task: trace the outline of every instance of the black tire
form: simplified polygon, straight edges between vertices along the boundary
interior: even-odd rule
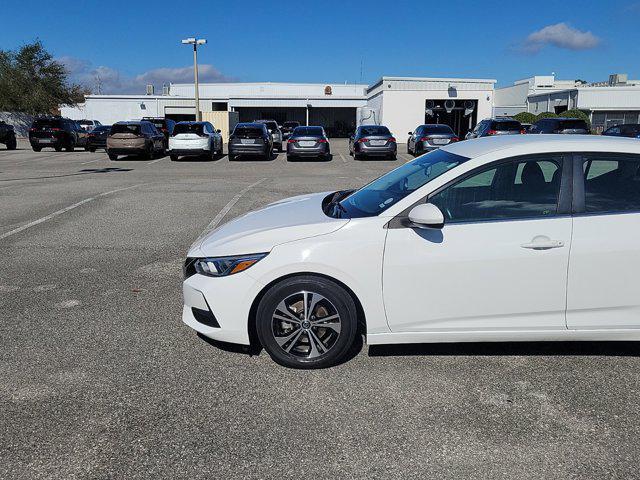
[[[107,152],[108,154],[108,158],[113,161],[117,160],[119,155]]]
[[[69,140],[69,141],[65,147],[65,150],[68,152],[73,152],[75,149],[75,141],[73,138]]]
[[[394,161],[397,160],[397,154],[392,154],[390,157],[390,159]]]
[[[178,161],[179,157],[176,155],[170,155],[170,160],[176,162],[174,161]]]
[[[32,146],[32,150],[35,152],[40,152],[42,149],[42,147],[40,147]]]
[[[230,161],[235,161],[237,158],[237,156],[230,153],[229,152],[228,157],[229,161],[232,162]]]
[[[153,158],[153,151],[152,147],[148,146],[147,146],[142,156],[144,160],[149,160]]]
[[[96,148],[94,147],[89,147],[88,150],[89,152],[94,153],[96,152]]]
[[[272,157],[273,150],[271,149],[265,154],[264,158],[266,161],[270,161]]]
[[[61,145],[56,145],[55,144],[54,149],[56,152],[61,152],[63,148]]]
[[[295,160],[295,156],[291,155],[287,155],[286,158],[287,161],[290,162],[294,161]]]
[[[354,160],[362,160],[363,158],[363,156],[361,154],[357,153],[354,152]]]
[[[285,279],[271,287],[260,301],[256,314],[256,324],[258,336],[262,346],[276,363],[287,367],[305,369],[324,368],[334,365],[345,359],[354,343],[357,333],[358,318],[356,306],[352,297],[343,287],[326,278],[312,275],[304,275]],[[298,324],[289,321],[281,322],[282,315],[278,313],[279,319],[274,319],[273,315],[283,301],[301,304],[305,294],[310,305],[319,297],[323,297],[308,315],[308,321],[296,320]],[[323,317],[333,317],[338,314],[337,323],[334,318],[332,324],[340,326],[337,332],[334,327],[321,327]],[[281,347],[276,338],[282,339],[292,331],[300,331],[299,335]],[[283,327],[288,328],[283,335],[276,336],[275,328],[281,331]],[[312,335],[315,335],[315,353],[311,346]],[[294,311],[287,310],[288,317],[294,317]],[[318,318],[318,312],[326,313]],[[313,322],[321,322],[314,327]],[[290,352],[285,351],[290,347]]]
[[[6,144],[7,151],[8,150],[15,150],[17,147],[17,141],[15,137],[11,137],[13,138],[9,138]]]

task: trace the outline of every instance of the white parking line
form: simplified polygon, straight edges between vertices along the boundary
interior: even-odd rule
[[[268,179],[264,178],[246,187],[237,194],[229,201],[209,224],[205,229],[202,235],[207,232],[215,228],[224,217],[239,200],[243,195],[247,193],[250,189],[267,180]]]
[[[97,162],[105,160],[102,158],[98,158],[100,159],[96,159],[84,162],[81,162],[81,165],[83,165]]]
[[[339,155],[343,162],[346,163],[347,163],[347,161],[343,154],[340,152],[339,151]]]
[[[152,161],[147,164],[146,166],[148,166],[158,162],[164,159],[164,157],[162,158],[160,158]]]
[[[0,235],[0,240],[4,239],[21,232],[27,229],[40,224],[65,213],[71,210],[102,197],[115,193],[145,185],[143,184],[137,184],[132,186],[117,189],[101,193],[92,197],[80,201],[36,220],[10,231]]]

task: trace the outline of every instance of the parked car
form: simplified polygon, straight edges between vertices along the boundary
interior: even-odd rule
[[[280,201],[231,221],[204,236],[191,247],[185,265],[183,321],[202,335],[221,341],[262,347],[279,364],[298,368],[323,368],[346,359],[357,336],[365,334],[367,344],[458,342],[640,340],[640,298],[635,280],[640,264],[640,141],[588,135],[568,140],[528,134],[455,143],[406,163],[357,190],[303,195]]]
[[[274,120],[255,120],[254,124],[255,123],[262,123],[266,125],[269,132],[273,138],[273,148],[278,151],[283,151],[283,136],[281,131],[276,121]]]
[[[91,152],[94,152],[98,149],[106,149],[106,141],[111,129],[111,125],[98,125],[91,130],[88,134],[85,149]]]
[[[169,148],[168,153],[172,161],[177,161],[180,156],[202,156],[213,159],[216,155],[223,156],[223,141],[221,131],[216,129],[210,122],[197,122],[187,121],[185,122],[178,122],[175,126],[172,134],[169,139]]]
[[[90,132],[96,127],[102,125],[100,121],[94,120],[90,120],[85,119],[81,120],[77,120],[77,122],[80,126],[82,128],[88,132]]]
[[[293,130],[299,126],[300,126],[300,122],[294,121],[285,121],[282,125],[281,129],[283,137],[283,141],[288,139],[293,132]]]
[[[290,161],[300,157],[322,158],[326,160],[331,158],[330,147],[329,141],[322,126],[300,126],[295,129],[287,141],[287,160]]]
[[[151,123],[147,121],[129,121],[125,122],[117,122],[112,126],[106,142],[108,156],[110,160],[117,160],[119,155],[139,155],[146,159],[150,159],[156,156],[163,156],[165,151],[164,146],[164,135]]]
[[[532,125],[529,131],[530,134],[590,134],[590,129],[586,121],[578,119],[556,117],[558,118],[547,118],[539,120]]]
[[[358,127],[354,133],[349,139],[349,154],[354,156],[355,160],[368,157],[384,157],[396,159],[397,151],[397,145],[396,140],[386,126],[378,125],[367,125]]]
[[[57,116],[37,118],[33,123],[29,131],[29,140],[33,150],[37,152],[41,151],[44,147],[51,147],[58,151],[62,151],[63,147],[67,151],[71,152],[77,147],[85,147],[87,139],[87,132],[82,129],[77,122],[69,119]]]
[[[176,124],[174,120],[168,118],[162,117],[143,117],[142,120],[147,121],[151,123],[164,135],[165,138],[164,147],[166,151],[168,148],[168,142],[171,135]]]
[[[0,143],[5,144],[8,151],[9,150],[15,150],[17,146],[17,142],[15,132],[13,126],[8,124],[4,121],[0,121]]]
[[[407,143],[407,153],[411,154],[415,156],[432,151],[448,144],[459,141],[459,139],[450,126],[443,124],[425,124],[417,127],[413,132],[409,132],[409,137]]]
[[[527,133],[520,122],[510,118],[495,118],[493,119],[486,119],[479,122],[473,130],[469,131],[465,137],[465,139],[469,139],[497,135],[515,135]]]
[[[635,138],[640,138],[640,124],[621,124],[609,128],[602,133],[602,135],[607,136],[617,136]]]
[[[236,160],[240,156],[258,156],[262,157],[266,160],[270,160],[273,152],[273,139],[264,123],[238,123],[229,138],[228,148],[230,161]]]

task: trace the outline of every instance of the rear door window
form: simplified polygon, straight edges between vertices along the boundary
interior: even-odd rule
[[[262,128],[254,127],[250,127],[240,126],[235,128],[234,135],[243,138],[261,138],[264,132]]]
[[[111,134],[128,133],[136,134],[136,135],[140,134],[141,130],[140,124],[114,124],[111,129]]]
[[[585,213],[622,213],[632,211],[640,211],[640,155],[619,155],[585,154],[583,165],[585,188]]]
[[[493,122],[493,129],[500,131],[519,131],[523,128],[520,123],[516,121],[502,121],[498,122]]]
[[[186,134],[190,133],[193,134],[202,135],[204,131],[204,124],[176,124],[173,130],[173,136],[176,136],[180,134]]]
[[[452,134],[453,130],[447,125],[431,125],[429,126],[424,126],[423,129],[423,134]]]
[[[313,137],[321,136],[323,135],[323,131],[321,127],[298,127],[294,130],[293,134],[296,136],[315,136]]]

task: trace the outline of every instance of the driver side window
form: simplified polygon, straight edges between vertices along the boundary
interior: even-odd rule
[[[550,156],[546,158],[527,159],[520,157],[511,161],[483,169],[433,195],[428,201],[441,209],[448,223],[551,217],[557,214],[563,158]]]

